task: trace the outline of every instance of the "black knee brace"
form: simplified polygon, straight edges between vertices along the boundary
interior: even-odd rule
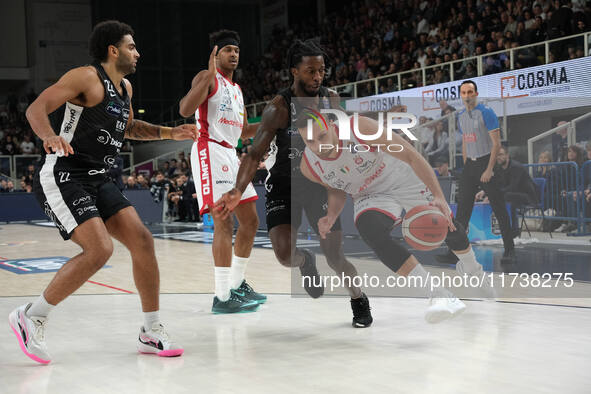
[[[465,229],[461,223],[454,218],[452,223],[456,226],[456,231],[452,232],[448,231],[447,237],[446,237],[445,241],[448,247],[453,251],[457,251],[464,250],[468,248],[470,244]]]
[[[407,249],[397,241],[393,239],[390,234],[394,225],[394,220],[385,214],[375,211],[370,210],[363,213],[359,216],[356,222],[356,226],[362,238],[377,255],[380,260],[389,268],[394,272],[398,271],[403,264],[411,255]]]

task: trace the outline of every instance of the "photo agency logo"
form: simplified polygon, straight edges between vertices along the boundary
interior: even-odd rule
[[[412,141],[418,140],[410,131],[417,123],[417,119],[415,115],[403,112],[378,112],[377,130],[360,130],[359,123],[360,114],[356,112],[350,115],[343,111],[334,109],[326,109],[315,110],[308,107],[305,112],[308,117],[306,127],[306,139],[312,142],[315,138],[314,128],[321,132],[330,131],[334,127],[338,132],[338,139],[349,143],[341,144],[319,143],[319,151],[348,150],[352,153],[363,153],[373,151],[401,152],[404,148],[401,144],[393,143],[384,143],[383,137],[385,132],[385,141],[392,141],[394,133],[399,135],[398,131],[406,136]]]

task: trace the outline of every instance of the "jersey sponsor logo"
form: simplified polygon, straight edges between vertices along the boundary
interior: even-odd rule
[[[209,182],[209,167],[207,163],[207,149],[202,149],[199,153],[199,157],[201,169],[201,183],[203,194],[206,195],[211,193],[211,186]]]
[[[74,206],[78,206],[78,205],[87,203],[91,201],[91,197],[89,196],[86,196],[79,198],[75,200],[74,201],[72,204]]]
[[[77,112],[76,109],[72,108],[71,108],[69,112],[69,118],[65,125],[64,126],[62,132],[65,133],[69,133],[71,130],[76,120],[76,116]]]
[[[219,119],[218,123],[235,127],[242,129],[243,125],[243,123],[238,121],[228,119],[224,117],[223,117]]]
[[[107,79],[105,79],[104,82],[106,89],[109,94],[110,97],[116,97],[116,93],[114,88],[110,81]]]
[[[108,155],[104,157],[104,162],[107,164],[112,166],[115,162],[115,155]]]
[[[221,112],[232,111],[232,109],[231,105],[227,105],[226,103],[221,103],[218,108],[219,111]]]
[[[368,188],[373,182],[375,180],[381,176],[386,166],[386,164],[382,162],[381,164],[374,174],[373,174],[369,177],[365,179],[363,186],[360,187],[359,192],[361,192]]]
[[[122,146],[122,142],[117,140],[117,139],[112,138],[109,132],[103,129],[100,129],[100,133],[97,139],[98,142],[104,145],[108,145],[115,146],[119,150]]]
[[[113,116],[118,117],[122,114],[122,107],[118,104],[113,101],[110,101],[105,108],[106,112]]]
[[[117,120],[119,121],[116,121],[116,130],[120,132],[124,132],[126,127],[126,122],[121,121]]]
[[[375,164],[377,160],[378,159],[373,159],[375,160],[366,160],[359,163],[358,164],[356,160],[356,164],[359,166],[355,169],[361,174],[363,174],[365,172],[366,172],[372,168]]]
[[[216,180],[215,184],[232,184],[233,186],[234,182],[235,181],[226,180]]]
[[[334,178],[335,176],[336,178],[336,174],[335,171],[331,171],[331,172],[325,175],[324,177],[326,180],[330,180]]]
[[[102,168],[104,169],[96,170],[90,170],[89,169],[88,174],[92,176],[100,174],[102,174],[106,173],[106,169]]]
[[[93,205],[89,205],[91,206],[81,207],[76,209],[76,212],[78,216],[82,216],[87,212],[96,212],[99,210]]]

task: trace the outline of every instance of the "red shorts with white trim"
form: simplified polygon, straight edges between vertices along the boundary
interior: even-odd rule
[[[353,196],[354,206],[354,216],[356,221],[361,214],[367,211],[372,210],[380,212],[392,218],[397,226],[402,222],[402,210],[407,212],[416,206],[428,204],[433,198],[432,194],[423,183],[414,182],[401,187],[392,188],[386,191],[372,192],[371,188],[357,195]]]
[[[200,214],[208,213],[210,208],[222,195],[230,190],[234,187],[239,167],[239,161],[234,148],[223,146],[219,143],[211,140],[201,138],[193,144],[191,151],[191,164],[198,202],[200,209]],[[251,182],[249,183],[242,196],[241,203],[258,200],[258,196]]]

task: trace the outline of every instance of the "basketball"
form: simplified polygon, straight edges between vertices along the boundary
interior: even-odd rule
[[[421,205],[413,208],[406,214],[402,223],[402,231],[405,241],[414,249],[426,251],[432,250],[441,245],[447,235],[448,229],[448,220],[438,208],[427,205]]]

